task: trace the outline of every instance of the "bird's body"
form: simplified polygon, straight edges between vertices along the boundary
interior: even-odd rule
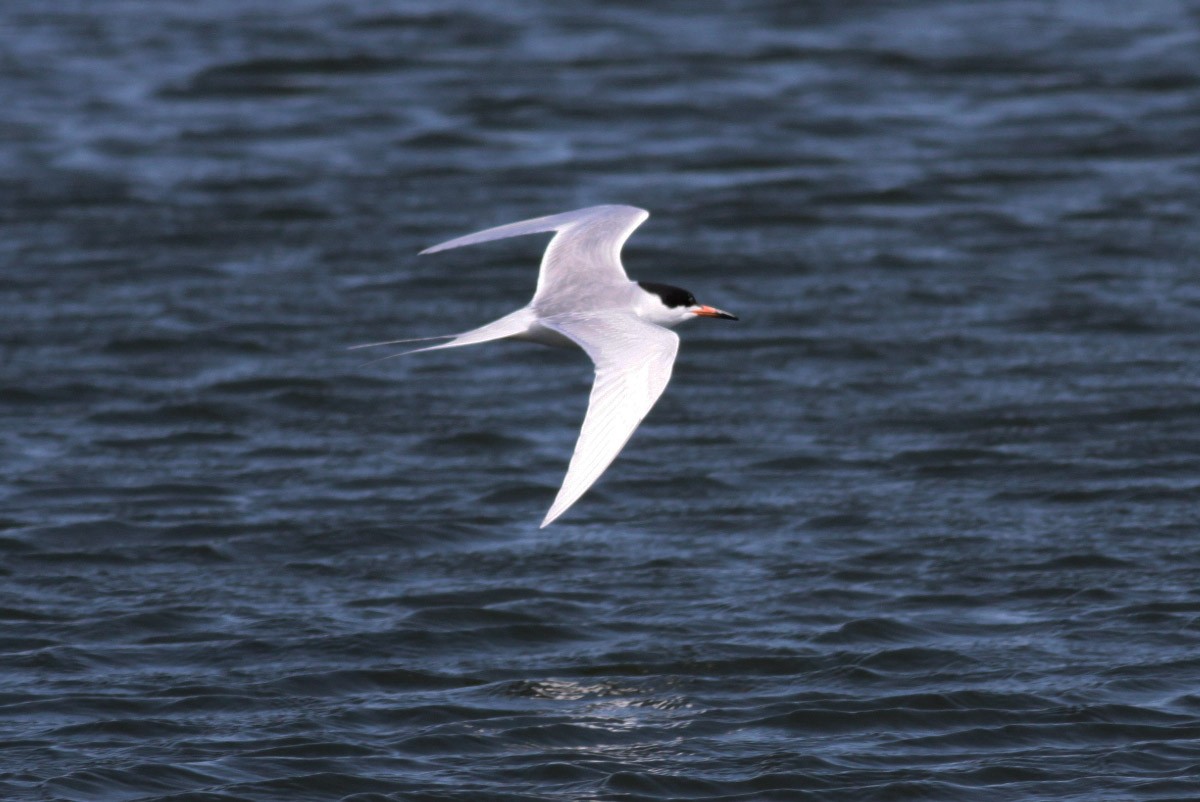
[[[562,487],[541,525],[548,525],[575,503],[611,463],[668,384],[680,340],[669,328],[696,316],[736,319],[733,315],[700,304],[685,290],[668,285],[629,280],[620,261],[620,248],[632,232],[648,217],[647,211],[627,206],[598,206],[500,226],[457,238],[425,250],[424,254],[515,236],[556,231],[543,257],[535,294],[530,304],[493,322],[461,334],[430,338],[449,341],[405,353],[460,347],[501,339],[512,339],[584,350],[595,363],[596,376],[583,426]]]

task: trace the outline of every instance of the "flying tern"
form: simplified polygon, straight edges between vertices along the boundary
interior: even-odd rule
[[[412,350],[405,354],[466,346],[505,338],[583,350],[595,363],[595,378],[585,419],[563,483],[540,527],[545,527],[562,515],[590,488],[613,461],[669,383],[680,338],[670,328],[697,317],[737,320],[735,315],[697,302],[691,292],[671,285],[629,280],[619,256],[624,242],[650,215],[643,209],[621,205],[602,205],[503,225],[459,237],[423,250],[422,255],[527,234],[555,232],[543,256],[534,296],[526,306],[485,325],[460,334],[419,339],[449,341]],[[397,340],[354,347],[360,348],[416,341]]]

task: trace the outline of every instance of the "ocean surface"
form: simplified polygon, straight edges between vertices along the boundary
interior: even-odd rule
[[[5,0],[0,14],[0,799],[95,802],[669,800],[1197,800],[1200,780],[1200,6],[1183,2],[602,2]],[[421,248],[480,228],[599,203],[632,203],[653,213],[624,250],[631,277],[680,285],[742,319],[689,324],[670,388],[602,481],[553,527],[537,528],[563,476],[587,402],[592,367],[584,355],[512,342],[370,363],[354,343],[448,333],[483,323],[526,303],[546,237],[530,237],[418,258]]]

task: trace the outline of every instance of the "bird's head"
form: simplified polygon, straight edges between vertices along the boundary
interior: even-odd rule
[[[688,320],[698,317],[705,317],[738,320],[737,316],[709,306],[699,304],[691,292],[675,286],[651,282],[637,282],[644,294],[638,305],[641,316],[645,319],[662,326],[671,327]]]

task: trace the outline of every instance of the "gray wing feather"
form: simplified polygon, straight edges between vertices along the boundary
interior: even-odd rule
[[[586,416],[564,481],[541,526],[545,527],[569,509],[598,479],[619,453],[665,389],[670,379],[679,343],[679,336],[669,330],[647,322],[628,312],[604,312],[591,314],[563,315],[542,319],[541,324],[561,333],[579,344],[595,363],[595,379]]]
[[[450,240],[422,251],[426,254],[512,237],[545,232],[556,232],[543,257],[533,304],[547,314],[556,311],[557,299],[569,294],[571,299],[562,306],[576,309],[590,298],[624,285],[628,280],[620,259],[621,248],[631,234],[650,215],[644,209],[621,205],[603,205],[503,225]]]

